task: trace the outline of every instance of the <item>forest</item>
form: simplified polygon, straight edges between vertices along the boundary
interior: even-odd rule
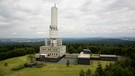
[[[92,54],[113,54],[118,55],[125,58],[118,61],[113,64],[108,65],[104,68],[103,69],[101,64],[99,64],[95,72],[93,73],[89,72],[92,71],[89,69],[85,75],[85,73],[82,69],[80,72],[80,76],[134,76],[135,74],[135,41],[127,41],[114,39],[94,40],[83,40],[76,39],[72,41],[67,40],[67,42],[65,39],[64,43],[67,47],[67,53],[71,53],[69,54],[75,53],[79,53],[85,48],[86,48],[90,49]],[[43,41],[39,42],[25,42],[19,43],[15,42],[9,43],[7,46],[6,43],[0,43],[0,60],[2,60],[14,57],[21,56],[28,54],[32,54],[40,52],[39,51],[39,47],[42,45],[44,45],[44,42]]]

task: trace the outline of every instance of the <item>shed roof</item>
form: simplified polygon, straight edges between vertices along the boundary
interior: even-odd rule
[[[100,57],[118,57],[115,55],[100,55]]]
[[[78,58],[90,58],[90,54],[84,54],[82,51],[78,56]]]

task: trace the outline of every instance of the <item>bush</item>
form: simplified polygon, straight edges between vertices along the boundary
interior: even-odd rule
[[[27,67],[29,67],[31,66],[27,63],[25,63],[23,64],[12,68],[11,70],[16,71],[20,70]],[[40,62],[36,62],[34,66],[33,64],[32,67],[39,68],[43,67],[44,65],[44,63]]]
[[[84,70],[81,69],[79,76],[85,76],[85,74]]]
[[[44,66],[44,64],[40,62],[39,62],[37,63],[36,63],[35,67],[40,68]]]
[[[86,76],[91,76],[91,70],[89,68],[86,72]]]
[[[69,67],[70,61],[68,59],[66,63],[67,67]]]
[[[30,62],[33,62],[34,60],[35,59],[33,54],[28,54],[30,55],[27,55],[28,60],[30,60]]]
[[[11,70],[15,71],[20,70],[26,67],[23,66],[25,65],[20,65],[16,67],[13,67]]]
[[[28,66],[26,62],[24,65],[24,67],[27,67]]]

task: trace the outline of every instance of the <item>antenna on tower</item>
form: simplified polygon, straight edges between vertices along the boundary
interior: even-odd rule
[[[56,3],[54,3],[54,7],[56,7]]]

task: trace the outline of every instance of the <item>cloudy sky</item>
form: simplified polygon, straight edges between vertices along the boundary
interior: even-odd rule
[[[54,4],[55,2],[58,9],[58,21],[59,37],[135,37],[135,0],[0,0],[0,38],[40,38],[49,37],[50,16],[51,8]]]

